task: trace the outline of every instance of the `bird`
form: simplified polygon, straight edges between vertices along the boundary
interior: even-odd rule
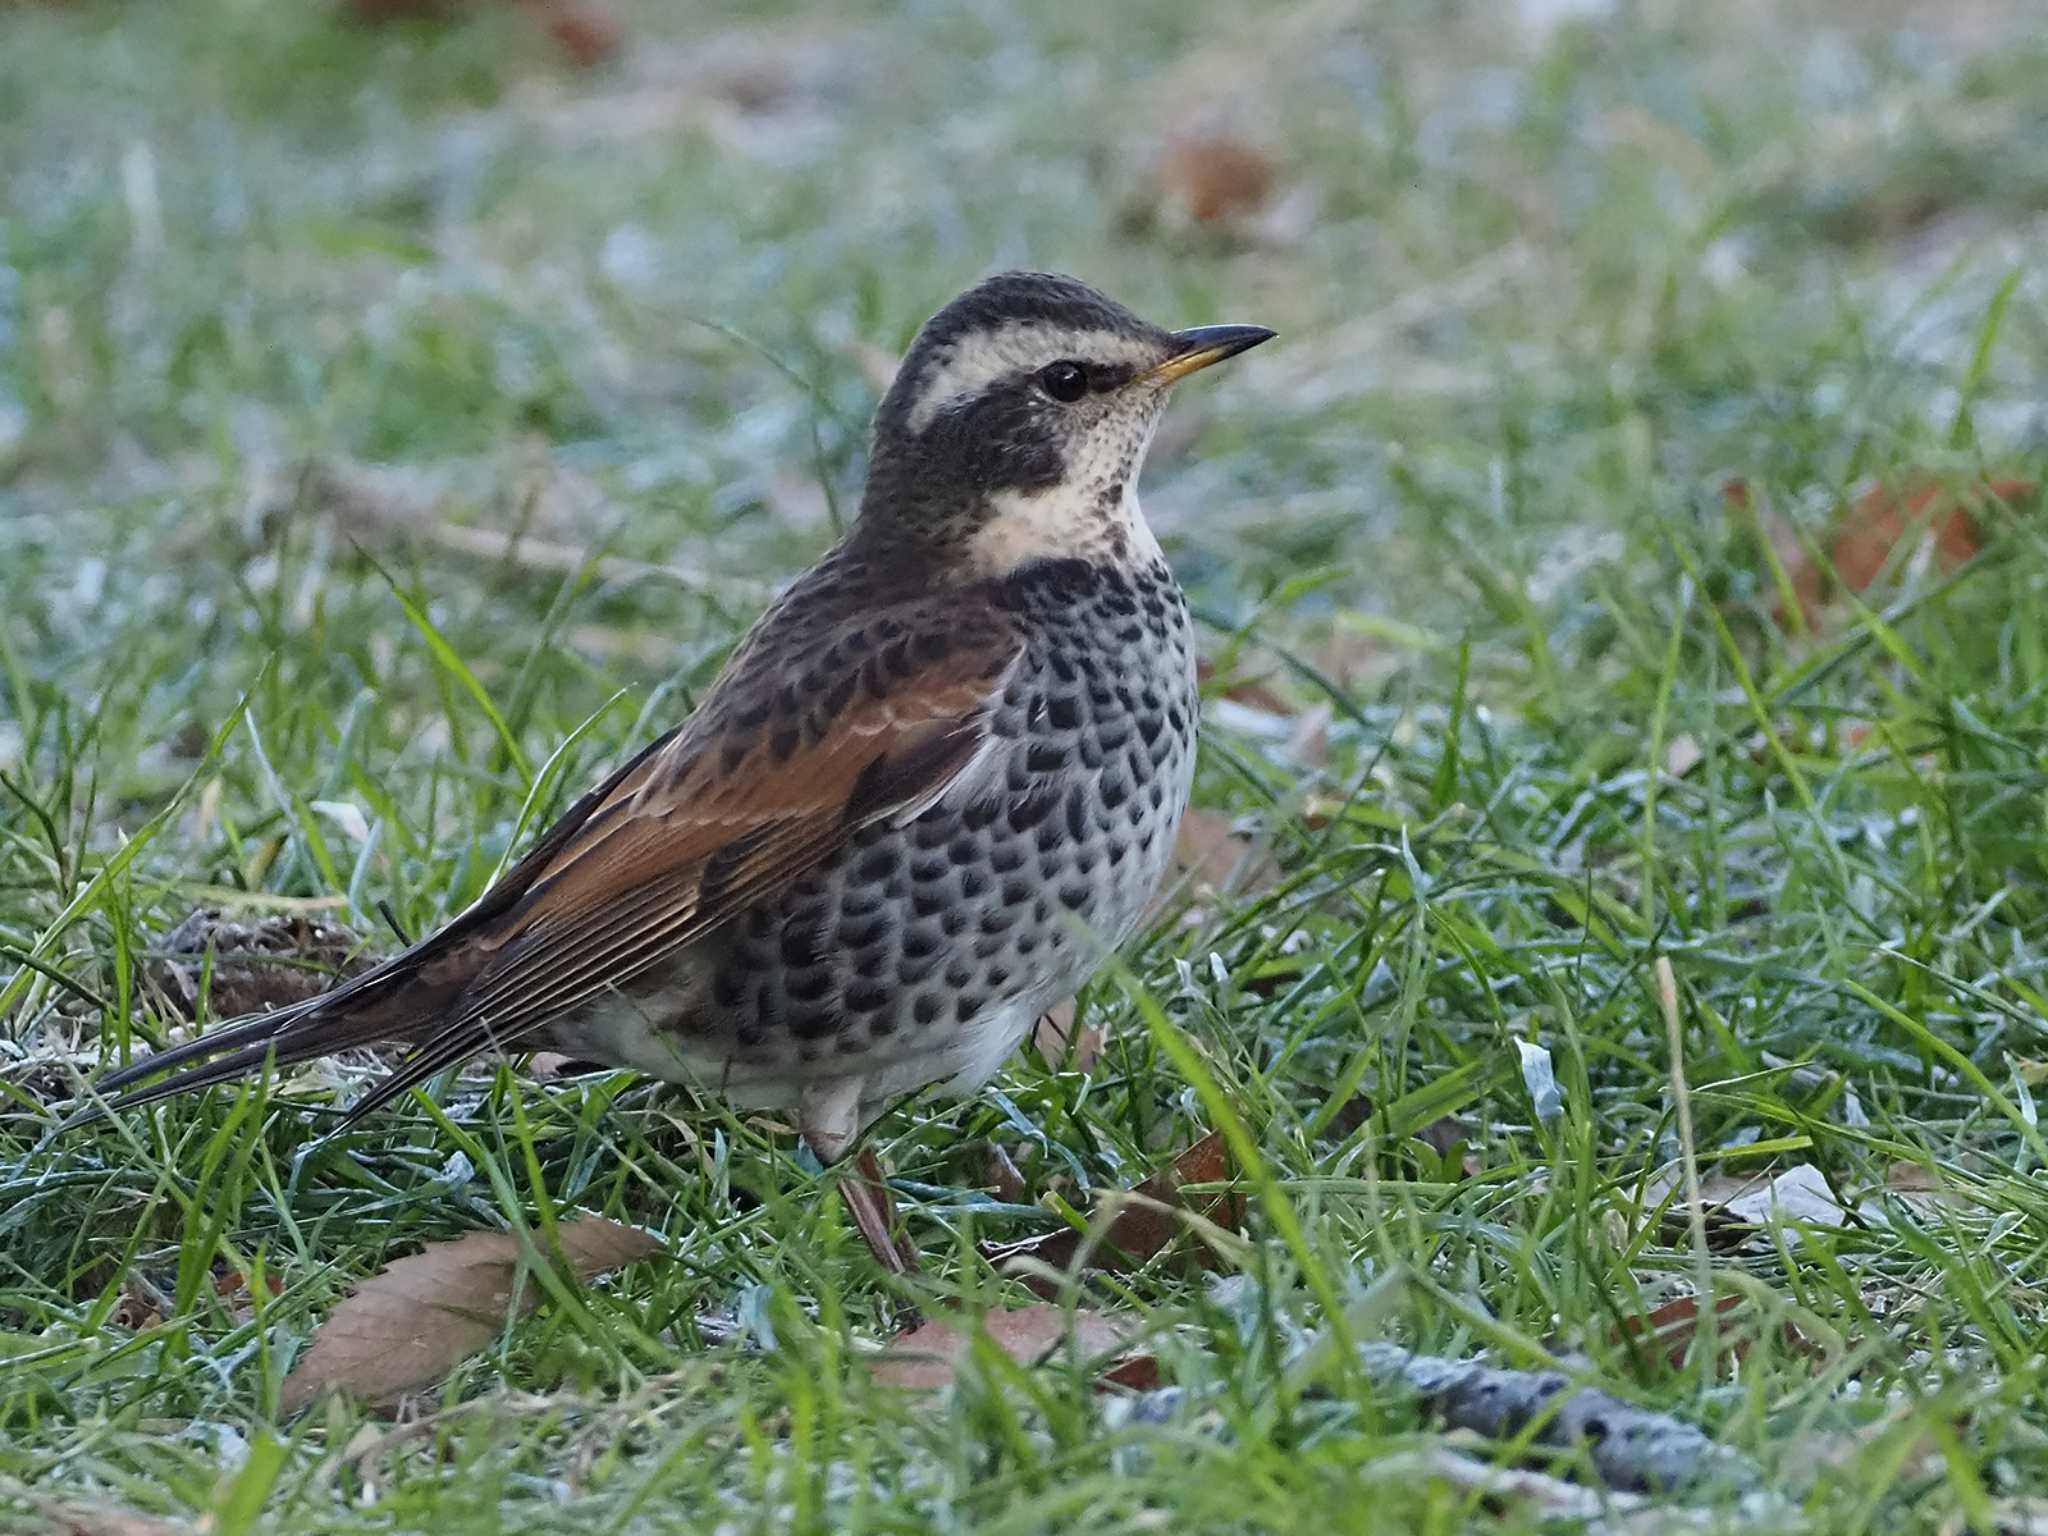
[[[112,1071],[92,1087],[87,1118],[378,1042],[406,1046],[394,1067],[346,1109],[347,1125],[483,1051],[547,1051],[688,1085],[742,1110],[785,1112],[822,1165],[839,1163],[889,1107],[922,1090],[969,1097],[993,1076],[1047,1008],[1073,993],[1139,925],[1166,876],[1195,771],[1198,704],[1194,631],[1186,599],[1138,503],[1139,470],[1174,385],[1275,335],[1253,324],[1160,328],[1075,277],[1009,271],[983,280],[942,307],[918,332],[874,413],[863,497],[841,540],[767,606],[690,716],[586,792],[478,899],[439,930],[319,996],[225,1024]],[[874,1166],[840,1185],[856,1225],[880,1263],[898,1273],[914,1265]]]

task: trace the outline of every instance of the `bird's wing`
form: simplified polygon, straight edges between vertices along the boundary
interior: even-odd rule
[[[649,751],[572,814],[567,833],[551,833],[458,923],[465,929],[442,963],[472,976],[437,1029],[350,1114],[366,1113],[433,1073],[494,1043],[507,1044],[632,978],[738,913],[778,893],[871,822],[915,815],[946,792],[989,739],[991,713],[1023,648],[1013,621],[994,606],[963,605],[911,602],[848,622],[789,657],[757,652],[713,693],[687,727]]]

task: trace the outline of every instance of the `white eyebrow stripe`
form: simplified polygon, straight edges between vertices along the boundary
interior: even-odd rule
[[[1109,331],[1072,329],[1033,321],[1009,321],[995,330],[968,333],[953,341],[924,368],[907,421],[912,433],[922,433],[939,413],[957,401],[975,396],[1003,377],[1036,369],[1064,357],[1139,365],[1155,360],[1156,350],[1141,338]]]

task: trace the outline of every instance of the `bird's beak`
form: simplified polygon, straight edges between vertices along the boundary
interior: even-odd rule
[[[1267,328],[1254,325],[1223,324],[1189,328],[1172,334],[1177,349],[1165,360],[1142,375],[1144,381],[1158,385],[1170,384],[1188,375],[1235,356],[1272,338],[1277,333]]]

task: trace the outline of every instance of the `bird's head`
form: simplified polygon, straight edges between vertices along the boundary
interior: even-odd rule
[[[1007,273],[984,281],[943,308],[921,329],[876,414],[869,478],[860,518],[863,533],[901,545],[924,546],[981,574],[997,575],[1046,556],[1128,560],[1155,547],[1138,511],[1135,490],[1143,457],[1171,387],[1179,379],[1258,344],[1274,333],[1252,325],[1214,325],[1172,332],[1149,323],[1075,278],[1043,273]]]

